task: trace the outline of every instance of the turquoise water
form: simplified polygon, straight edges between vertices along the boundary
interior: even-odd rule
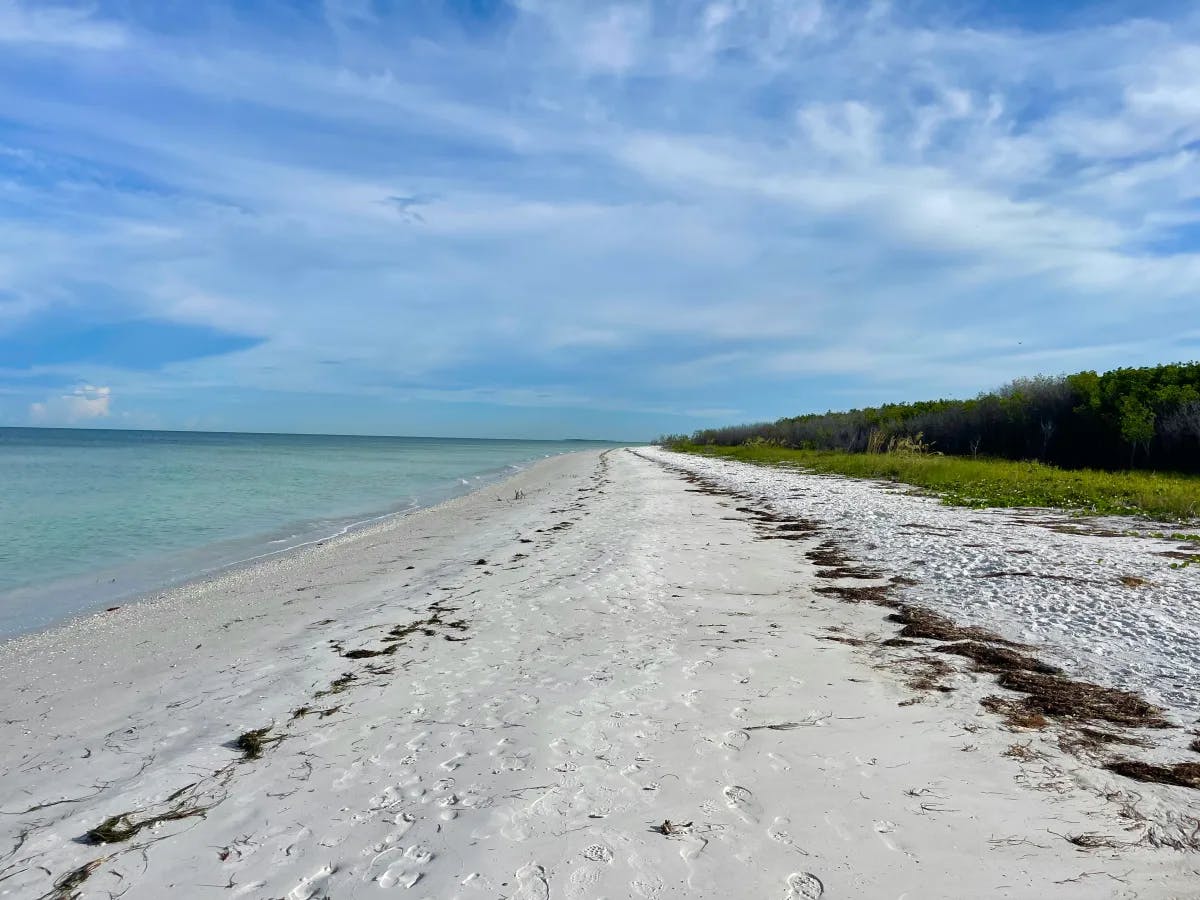
[[[486,484],[538,459],[587,446],[584,442],[567,442],[0,428],[0,636],[10,636],[238,562],[336,534],[374,517],[431,504]]]

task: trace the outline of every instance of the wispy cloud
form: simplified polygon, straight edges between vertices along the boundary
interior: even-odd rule
[[[96,17],[90,7],[22,3],[18,0],[0,0],[0,44],[53,45],[98,50],[111,50],[124,46],[126,42],[126,32],[119,24]]]
[[[0,334],[73,317],[103,327],[160,319],[254,340],[161,365],[151,376],[134,368],[44,362],[8,376],[15,404],[30,373],[68,385],[100,381],[151,412],[254,428],[254,413],[218,397],[267,397],[282,417],[345,428],[336,405],[358,411],[364,430],[429,430],[469,403],[543,410],[550,434],[598,401],[642,428],[651,413],[672,430],[736,409],[751,419],[852,402],[977,391],[1014,375],[1197,355],[1178,330],[1200,286],[1200,17],[1140,6],[1135,16],[993,21],[930,5],[743,2],[574,3],[530,0],[429,4],[388,12],[373,4],[332,0],[316,11],[233,4],[205,15],[123,6],[72,7],[0,2],[0,105]],[[0,410],[15,422],[43,395]]]

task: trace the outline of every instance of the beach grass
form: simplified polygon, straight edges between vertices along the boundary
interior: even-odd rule
[[[862,453],[793,449],[764,444],[723,446],[683,443],[671,445],[672,449],[701,455],[783,467],[793,467],[817,473],[894,480],[932,492],[949,505],[973,507],[1054,507],[1093,514],[1137,514],[1173,522],[1187,522],[1200,517],[1200,477],[1173,473],[1138,471],[1067,470],[1039,463],[915,453]]]

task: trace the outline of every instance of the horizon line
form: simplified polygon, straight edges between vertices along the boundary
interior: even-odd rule
[[[650,440],[627,441],[603,438],[564,437],[560,438],[494,437],[474,437],[445,435],[378,434],[331,432],[240,431],[232,430],[151,428],[67,425],[0,425],[0,431],[19,430],[100,432],[233,435],[258,436],[331,437],[354,437],[396,439],[498,441],[516,441],[536,443],[557,443],[574,442],[624,444],[650,443]]]

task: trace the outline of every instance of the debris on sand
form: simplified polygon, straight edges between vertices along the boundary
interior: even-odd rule
[[[265,727],[244,732],[234,741],[234,747],[243,753],[243,760],[255,760],[261,758],[265,750],[278,744],[283,740],[283,735],[270,736],[274,726],[273,724]]]
[[[656,830],[665,836],[672,836],[685,833],[693,827],[694,822],[678,823],[673,823],[670,819],[665,819],[661,825],[657,826]]]
[[[1168,765],[1160,765],[1131,760],[1121,760],[1107,763],[1105,768],[1115,773],[1138,781],[1164,784],[1195,789],[1200,789],[1200,763],[1185,762]]]
[[[203,816],[212,807],[201,805],[192,794],[197,786],[194,782],[173,793],[164,803],[165,808],[161,813],[149,814],[135,810],[111,816],[85,833],[82,839],[84,843],[97,844],[111,844],[129,840],[143,830],[168,822]],[[67,877],[80,873],[86,866],[69,873]]]
[[[978,670],[996,673],[1007,671],[1029,671],[1051,675],[1061,674],[1061,669],[1030,656],[1018,652],[1009,648],[975,641],[963,641],[936,647],[935,652],[966,657],[974,662]]]
[[[904,626],[898,635],[908,638],[922,638],[948,642],[963,641],[977,641],[1006,646],[1020,646],[988,630],[975,627],[957,625],[950,619],[923,607],[906,604],[902,604],[887,618]]]
[[[1082,681],[1030,671],[1003,671],[997,680],[1000,687],[1028,695],[1018,702],[1032,712],[1069,720],[1099,720],[1126,727],[1159,728],[1175,727],[1164,716],[1163,710],[1135,694]]]

